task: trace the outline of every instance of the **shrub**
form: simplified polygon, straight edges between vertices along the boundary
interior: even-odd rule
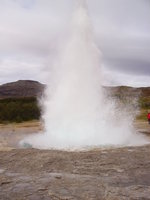
[[[5,121],[12,122],[19,122],[32,120],[39,119],[41,114],[41,110],[38,105],[37,100],[35,97],[28,97],[24,98],[15,98],[1,99],[0,102],[0,122],[7,122]]]

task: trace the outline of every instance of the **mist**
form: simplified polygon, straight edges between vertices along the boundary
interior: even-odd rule
[[[49,77],[49,81],[46,93],[46,98],[44,102],[44,111],[43,118],[45,125],[45,130],[42,134],[29,137],[21,142],[22,144],[30,144],[33,148],[48,149],[81,149],[113,145],[117,146],[140,145],[147,143],[147,141],[145,137],[136,132],[133,125],[134,117],[128,108],[118,103],[115,99],[108,97],[108,94],[102,89],[102,84],[104,77],[102,69],[102,59],[101,52],[98,48],[95,42],[92,25],[90,20],[86,1],[80,0],[77,4],[73,14],[70,33],[61,53],[58,57],[53,67],[47,70],[47,74]]]

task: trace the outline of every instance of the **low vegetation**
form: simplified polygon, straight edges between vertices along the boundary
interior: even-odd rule
[[[37,119],[37,121],[40,117],[41,110],[40,109],[38,105],[37,100],[35,97],[26,97],[22,98],[15,98],[1,99],[0,102],[0,123],[15,122],[20,122],[32,120]]]
[[[137,120],[145,120],[143,121],[147,120],[147,113],[150,112],[150,97],[141,97],[140,99],[139,97],[139,102],[140,112],[138,116],[137,115]]]
[[[19,123],[25,121],[35,120],[39,120],[41,115],[41,110],[38,104],[36,97],[25,97],[21,98],[13,98],[1,99],[0,102],[0,123],[15,122]],[[140,111],[139,115],[137,117],[138,120],[147,120],[147,113],[149,109],[150,111],[150,97],[141,97],[140,96],[138,106],[139,104]]]
[[[36,99],[43,96],[44,92],[44,90],[46,86],[36,81],[22,80],[19,81],[18,81],[6,84],[0,86],[0,123],[15,122],[20,122],[40,119],[41,114],[41,110]],[[150,112],[150,87],[144,88],[135,88],[123,86],[119,87],[104,87],[104,91],[108,94],[108,97],[118,99],[121,103],[129,105],[130,104],[132,108],[133,112],[137,113],[137,109],[138,110],[140,111],[138,117],[137,115],[137,120],[147,120],[147,115],[148,109]]]

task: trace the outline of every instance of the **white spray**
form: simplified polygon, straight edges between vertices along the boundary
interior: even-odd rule
[[[133,118],[129,116],[125,109],[119,108],[114,101],[107,98],[103,91],[102,86],[101,59],[101,53],[94,42],[92,30],[87,8],[86,1],[80,0],[73,16],[72,27],[72,33],[66,45],[63,50],[61,58],[59,58],[58,64],[53,71],[53,79],[48,83],[48,87],[46,91],[45,112],[43,117],[45,122],[45,133],[40,135],[35,135],[24,140],[23,143],[30,143],[34,148],[39,148],[75,149],[78,148],[92,147],[104,145],[138,145],[146,142],[143,136],[137,135],[133,127]],[[52,73],[51,69],[46,73]]]

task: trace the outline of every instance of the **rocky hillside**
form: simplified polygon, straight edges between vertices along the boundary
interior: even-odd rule
[[[106,90],[108,94],[113,95],[114,97],[114,95],[119,97],[123,96],[124,97],[132,97],[130,96],[135,97],[150,97],[150,87],[146,87],[136,88],[124,86],[120,86],[116,87],[105,87]]]
[[[44,90],[45,86],[45,85],[40,83],[40,82],[29,80],[20,80],[18,81],[9,83],[1,85],[0,86],[0,99],[8,98],[25,97],[34,97],[41,96]],[[122,86],[118,87],[105,87],[105,89],[107,92],[109,94],[114,96],[114,95],[119,97],[124,96],[136,96],[145,97],[150,97],[150,87],[140,88],[134,88],[125,86]]]
[[[9,83],[1,85],[0,88],[0,99],[12,98],[29,97],[36,97],[41,96],[45,87],[46,86],[36,81],[26,80],[20,80],[18,81]]]

